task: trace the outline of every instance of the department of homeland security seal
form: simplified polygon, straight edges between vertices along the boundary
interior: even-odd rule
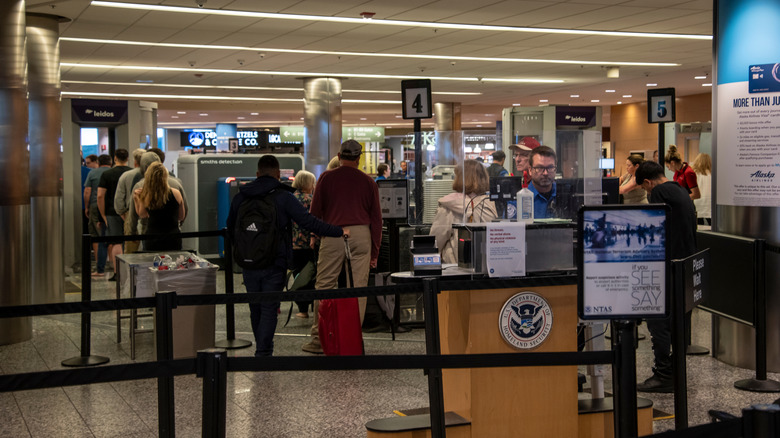
[[[518,349],[532,349],[544,342],[551,330],[553,323],[553,316],[551,308],[545,299],[533,292],[521,292],[511,297],[504,305],[499,316],[499,329],[504,340],[511,345]]]

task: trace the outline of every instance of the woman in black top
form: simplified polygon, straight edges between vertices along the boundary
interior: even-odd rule
[[[162,163],[156,162],[149,166],[144,177],[144,185],[142,189],[137,190],[133,193],[136,212],[140,218],[148,218],[147,234],[164,234],[164,237],[146,240],[144,242],[144,250],[151,251],[181,250],[182,242],[180,237],[179,224],[185,218],[185,210],[181,194],[177,189],[168,187],[168,171]]]

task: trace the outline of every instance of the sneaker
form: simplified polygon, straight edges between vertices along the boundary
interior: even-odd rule
[[[322,345],[318,342],[310,341],[302,346],[302,350],[305,352],[316,354],[323,354]]]
[[[674,391],[672,380],[671,378],[662,377],[654,373],[650,378],[646,379],[644,382],[637,385],[637,390],[641,392],[662,393],[673,393]]]
[[[115,274],[111,276],[108,280],[109,281],[116,281],[116,274]]]
[[[304,319],[308,319],[309,317],[308,312],[300,312],[295,314],[296,318]]]

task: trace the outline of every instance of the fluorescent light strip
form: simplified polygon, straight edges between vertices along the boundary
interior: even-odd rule
[[[159,83],[116,82],[92,81],[62,80],[61,83],[76,84],[99,85],[126,86],[162,87],[181,88],[223,89],[252,90],[283,91],[297,91],[302,92],[304,88],[272,87],[232,86],[204,85],[171,84]],[[342,93],[360,93],[383,94],[400,94],[402,91],[378,90],[350,90],[344,89]],[[475,92],[432,92],[432,94],[449,95],[480,95],[483,93]]]
[[[672,63],[612,61],[557,60],[553,59],[515,58],[458,56],[442,55],[357,52],[327,51],[317,50],[284,49],[255,47],[218,45],[185,44],[181,43],[160,43],[136,41],[101,39],[61,37],[59,41],[65,41],[85,43],[110,44],[176,48],[222,50],[264,52],[326,55],[343,56],[374,57],[409,58],[422,59],[437,59],[451,61],[507,62],[518,63],[541,63],[564,64],[632,66],[653,66],[658,67],[678,66],[682,64]]]
[[[238,74],[253,75],[313,77],[337,77],[383,79],[426,79],[446,81],[489,82],[532,83],[563,83],[563,80],[555,79],[530,79],[506,78],[451,77],[391,75],[344,73],[298,72],[243,70],[195,68],[171,67],[143,66],[92,64],[86,64],[62,62],[61,67],[128,70],[181,72]]]
[[[280,19],[347,23],[361,25],[383,25],[445,29],[509,32],[516,32],[606,36],[685,39],[706,40],[712,40],[712,35],[678,34],[673,34],[637,32],[602,31],[570,29],[540,28],[467,24],[436,22],[424,22],[403,20],[369,19],[346,17],[325,16],[294,14],[269,13],[218,9],[196,8],[115,2],[99,1],[95,0],[90,4],[94,6],[149,11],[187,13],[205,15],[216,15],[263,19]]]
[[[64,91],[60,93],[64,96],[82,96],[105,97],[140,98],[169,99],[204,100],[225,100],[248,101],[285,102],[296,102],[300,103],[305,102],[303,98],[292,99],[288,98],[272,98],[250,97],[215,96],[201,95],[182,95],[160,94],[130,93],[111,93],[89,92],[76,92]],[[359,103],[382,104],[391,104],[400,105],[403,101],[385,100],[370,100],[348,99],[342,99],[341,103]]]

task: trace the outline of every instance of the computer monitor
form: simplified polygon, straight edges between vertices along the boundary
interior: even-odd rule
[[[599,169],[612,170],[615,168],[615,162],[614,158],[602,158],[600,159],[599,160]]]
[[[619,204],[619,177],[606,177],[602,179],[602,192],[603,204]]]
[[[520,176],[515,177],[490,177],[490,199],[495,203],[496,209],[500,219],[511,219],[516,217],[516,193],[522,189],[523,178]]]

